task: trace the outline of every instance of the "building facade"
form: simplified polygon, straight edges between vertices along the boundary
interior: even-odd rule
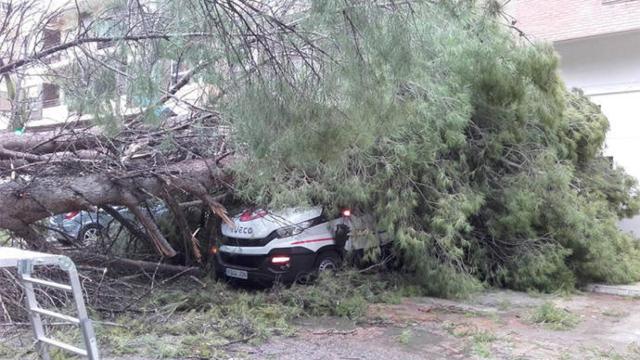
[[[0,129],[19,125],[10,124],[11,118],[19,115],[21,121],[26,121],[28,126],[35,127],[63,122],[69,118],[68,108],[64,105],[64,95],[60,88],[53,79],[56,71],[68,64],[68,59],[59,55],[55,55],[45,59],[34,66],[28,67],[16,74],[8,74],[8,80],[12,82],[7,84],[7,78],[3,78],[0,82]],[[12,39],[15,44],[24,44],[25,48],[31,47],[39,49],[46,49],[61,44],[66,33],[76,27],[76,23],[62,12],[60,17],[51,20],[43,31],[35,32],[36,27],[35,20],[26,19],[19,23],[11,24],[15,26],[20,26],[25,35]],[[40,14],[45,15],[49,9],[56,9],[69,6],[67,0],[52,0],[39,3],[29,3],[32,9],[26,10],[17,10],[26,15],[34,17]],[[18,17],[6,14],[12,8],[20,8],[21,1],[5,2],[0,1],[4,6],[0,6],[0,17],[5,17],[10,21],[16,21]],[[0,46],[0,56],[5,55],[13,44],[8,42]],[[19,56],[16,51],[10,51],[12,57]],[[9,87],[15,92],[12,98],[9,93]],[[10,59],[2,58],[3,62],[8,63]]]
[[[551,42],[559,55],[561,76],[569,88],[579,88],[596,103],[600,105],[603,112],[610,120],[610,130],[607,136],[605,155],[612,156],[616,164],[625,168],[628,173],[640,180],[640,0],[513,0],[507,5],[506,12],[516,20],[515,26],[524,32],[531,40]],[[625,230],[640,235],[640,216],[633,219],[623,220],[620,225]]]
[[[28,128],[59,126],[67,122],[86,121],[92,119],[91,115],[77,113],[71,110],[63,90],[58,84],[59,80],[65,77],[65,72],[85,53],[91,54],[93,61],[105,60],[116,52],[117,41],[89,42],[72,49],[77,51],[63,51],[44,58],[10,75],[11,86],[16,91],[12,99],[6,80],[0,77],[0,129],[16,130],[24,125]],[[109,31],[116,27],[116,22],[100,15],[106,4],[98,0],[39,0],[28,1],[31,7],[28,14],[35,19],[50,16],[51,20],[43,29],[42,23],[32,25],[28,20],[20,24],[22,37],[15,42],[27,44],[26,48],[42,51],[68,42],[72,42],[80,29],[87,30],[89,36],[103,37],[116,36]],[[170,96],[169,100],[165,102],[165,107],[175,114],[184,114],[190,112],[189,104],[199,104],[205,100],[207,95],[218,90],[208,85],[192,80]],[[129,81],[123,68],[124,75],[111,71],[123,93],[118,103],[113,105],[113,112],[124,116],[137,113],[155,99],[127,98],[124,91]],[[163,69],[158,79],[158,85],[166,92],[183,76],[188,73],[189,69],[168,59],[160,59],[158,62]],[[0,37],[0,59],[6,63],[10,59],[3,58],[12,44],[3,42]],[[0,0],[0,20],[7,8],[2,6],[4,0]],[[11,120],[20,118],[20,125],[12,124]],[[11,52],[13,59],[21,57]],[[51,16],[47,12],[55,12],[56,16]],[[17,4],[21,0],[12,0]],[[142,1],[142,3],[153,3],[149,1]],[[14,20],[23,18],[14,16]]]

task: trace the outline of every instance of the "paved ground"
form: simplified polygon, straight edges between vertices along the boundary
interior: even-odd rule
[[[509,291],[495,291],[480,295],[469,301],[457,302],[428,298],[407,299],[398,305],[375,305],[371,307],[368,321],[362,324],[336,319],[314,319],[301,323],[298,335],[292,338],[276,338],[258,347],[240,345],[235,348],[238,358],[265,359],[453,359],[640,359],[640,300],[603,294],[586,294],[567,297],[535,296]],[[542,325],[531,323],[528,318],[530,313],[547,301],[577,316],[580,322],[574,328],[567,330],[551,330]]]
[[[332,318],[314,318],[300,321],[295,337],[276,337],[260,345],[236,344],[229,347],[223,358],[246,359],[360,360],[433,359],[640,359],[640,298],[604,294],[586,293],[568,296],[535,295],[501,290],[482,293],[466,301],[452,301],[425,297],[405,299],[399,304],[378,304],[370,306],[367,318],[358,323],[349,320]],[[579,321],[576,326],[566,330],[553,330],[531,321],[530,315],[548,302]],[[130,360],[151,360],[152,358],[132,356],[116,358]],[[4,332],[0,340],[11,338],[13,334]],[[31,340],[26,340],[24,347],[30,346]]]

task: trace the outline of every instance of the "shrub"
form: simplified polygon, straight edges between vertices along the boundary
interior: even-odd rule
[[[559,308],[550,302],[545,302],[531,313],[528,319],[534,323],[545,325],[544,326],[554,330],[567,330],[575,327],[580,321],[578,317],[567,310]]]

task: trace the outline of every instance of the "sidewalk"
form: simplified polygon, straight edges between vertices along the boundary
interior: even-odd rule
[[[624,296],[636,297],[640,297],[640,282],[632,284],[624,285],[615,285],[595,284],[591,284],[587,286],[585,290],[589,292],[599,293],[606,294]]]

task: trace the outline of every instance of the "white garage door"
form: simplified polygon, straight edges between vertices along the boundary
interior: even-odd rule
[[[628,92],[613,94],[591,96],[592,100],[601,106],[603,113],[608,117],[610,124],[610,130],[607,135],[605,155],[613,156],[614,162],[618,165],[624,167],[627,172],[640,180],[640,92]],[[623,230],[634,233],[635,235],[640,236],[640,215],[632,219],[626,219],[621,221],[620,226]]]

